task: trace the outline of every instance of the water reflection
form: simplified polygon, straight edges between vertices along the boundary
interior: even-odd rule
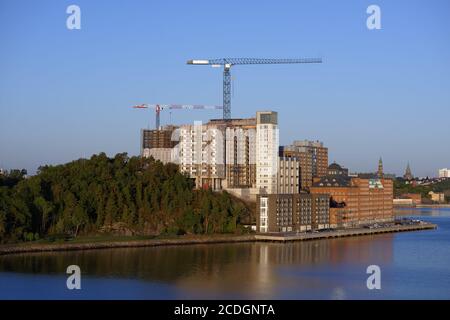
[[[221,297],[227,294],[237,297],[267,298],[280,295],[279,290],[280,286],[287,288],[298,280],[302,288],[320,287],[325,279],[321,270],[326,267],[328,276],[333,268],[339,273],[333,276],[345,278],[350,275],[344,273],[348,266],[362,266],[360,270],[364,276],[365,266],[372,264],[388,264],[392,261],[393,251],[393,234],[382,235],[354,238],[347,238],[289,243],[250,243],[137,248],[95,250],[85,251],[25,254],[0,257],[0,272],[16,272],[42,274],[55,274],[64,275],[68,265],[74,264],[79,265],[84,276],[135,279],[172,284],[178,288],[181,295],[195,298],[204,297],[207,291],[210,298]],[[337,288],[333,295],[337,297],[345,296],[342,289]],[[319,271],[320,277],[315,277],[311,272]]]

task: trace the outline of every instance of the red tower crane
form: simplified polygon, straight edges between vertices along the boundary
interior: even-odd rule
[[[222,110],[223,108],[222,106],[208,105],[190,105],[170,104],[140,104],[142,105],[137,105],[133,106],[133,108],[140,109],[154,109],[155,111],[155,123],[156,129],[160,130],[160,113],[162,110],[169,109],[180,109],[199,110],[203,110],[207,109],[214,110]]]

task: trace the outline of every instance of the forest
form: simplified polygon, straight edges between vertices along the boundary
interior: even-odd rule
[[[164,234],[176,235],[193,234],[237,233],[243,230],[242,223],[251,219],[251,208],[245,203],[225,192],[214,192],[209,189],[195,190],[193,181],[187,176],[179,172],[177,164],[164,164],[151,158],[130,157],[125,153],[118,154],[113,158],[109,158],[104,152],[87,159],[80,159],[63,165],[41,166],[35,175],[27,177],[25,170],[11,170],[0,175],[0,243],[9,243],[38,240],[54,235],[65,235],[73,237],[103,233],[120,233],[126,235],[145,235],[156,236]]]

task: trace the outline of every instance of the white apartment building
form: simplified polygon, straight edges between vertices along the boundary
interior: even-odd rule
[[[218,190],[222,189],[222,180],[225,179],[224,156],[225,148],[224,131],[224,127],[220,125],[203,124],[200,122],[195,122],[194,125],[184,125],[179,128],[178,161],[181,171],[187,173],[193,178],[195,178],[197,188],[206,187],[210,187],[214,190]]]
[[[277,192],[277,181],[279,142],[279,134],[277,116],[277,112],[267,111],[262,112],[257,112],[256,131],[256,187],[261,194],[272,194]]]
[[[450,178],[450,169],[446,168],[444,168],[439,170],[439,178]]]
[[[279,139],[278,135],[277,112],[266,111],[257,113],[257,118],[224,120],[222,119],[212,120],[205,124],[197,122],[192,125],[181,125],[177,131],[179,143],[175,148],[176,160],[172,154],[172,162],[178,163],[181,171],[187,173],[196,180],[196,188],[210,187],[214,190],[226,189],[234,192],[250,190],[250,194],[255,195],[260,192],[268,194],[277,192],[278,186]],[[295,189],[294,184],[291,189]]]

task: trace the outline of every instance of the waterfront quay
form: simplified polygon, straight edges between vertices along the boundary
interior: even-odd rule
[[[398,224],[375,225],[357,228],[326,230],[319,231],[298,233],[294,232],[280,233],[261,233],[242,235],[233,235],[194,237],[182,237],[171,239],[136,240],[132,241],[111,241],[88,243],[70,243],[48,244],[32,244],[4,245],[0,246],[0,255],[23,253],[59,251],[89,250],[96,249],[130,248],[183,245],[198,245],[207,244],[230,243],[255,242],[281,242],[298,241],[315,240],[344,237],[352,237],[396,232],[415,231],[431,229],[436,229],[438,225],[427,222],[404,219],[402,223]]]
[[[396,224],[387,226],[383,226],[375,228],[356,228],[333,230],[320,231],[309,233],[298,233],[294,232],[284,233],[277,233],[255,234],[255,241],[272,241],[277,242],[300,241],[313,240],[343,237],[360,236],[396,232],[415,231],[433,229],[437,228],[436,224],[424,222],[413,224]]]

